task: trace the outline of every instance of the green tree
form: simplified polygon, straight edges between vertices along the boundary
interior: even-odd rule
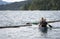
[[[30,5],[28,9],[31,10],[56,10],[60,9],[60,0],[32,0],[32,3]]]

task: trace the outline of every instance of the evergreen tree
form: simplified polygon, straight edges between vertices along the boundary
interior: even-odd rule
[[[60,9],[60,0],[32,0],[32,2],[30,6],[29,5],[29,10],[56,10]]]

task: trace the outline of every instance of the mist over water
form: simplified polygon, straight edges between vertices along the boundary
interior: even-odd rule
[[[0,26],[7,26],[12,25],[10,26],[14,25],[18,25],[25,24],[28,22],[32,22],[39,21],[41,17],[44,17],[48,20],[59,20],[60,18],[60,11],[0,11]],[[48,29],[48,32],[46,34],[44,33],[45,34],[41,33],[42,32],[38,29],[38,25],[34,25],[25,27],[16,28],[12,28],[0,29],[0,39],[60,39],[59,35],[60,37],[60,28],[59,29],[55,28],[57,29],[51,29],[53,30]],[[54,27],[60,27],[60,23],[60,22],[55,22],[57,23],[52,23],[50,24]]]

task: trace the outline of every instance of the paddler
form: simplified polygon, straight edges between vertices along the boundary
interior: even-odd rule
[[[44,20],[43,16],[40,21],[40,25],[38,26],[43,27],[47,27],[48,23],[47,22],[45,18]],[[48,26],[52,28],[52,26],[50,25]]]

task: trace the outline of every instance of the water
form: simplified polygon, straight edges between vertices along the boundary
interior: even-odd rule
[[[39,30],[38,25],[34,25],[25,27],[13,28],[0,29],[0,39],[60,39],[60,22],[55,22],[57,23],[52,23],[50,24],[54,27],[59,27],[57,28],[53,28],[51,31],[49,28],[47,33],[43,33]],[[24,24],[28,22],[30,22],[39,21],[41,17],[44,17],[48,19],[46,20],[59,20],[60,18],[60,11],[0,11],[0,26],[4,26],[13,25],[17,25]]]

